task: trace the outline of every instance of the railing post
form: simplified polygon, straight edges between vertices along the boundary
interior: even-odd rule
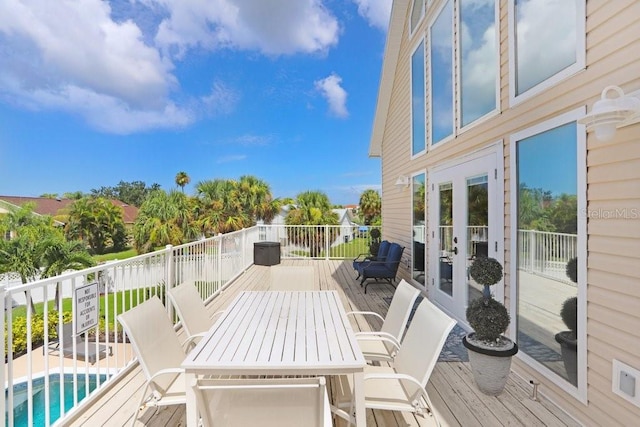
[[[324,225],[325,231],[324,229],[325,235],[325,260],[329,260],[329,250],[331,242],[330,243],[329,225]]]
[[[165,283],[164,302],[166,307],[168,307],[168,313],[171,319],[175,318],[174,317],[173,308],[172,304],[169,304],[168,297],[168,290],[174,286],[175,270],[174,259],[173,246],[169,244],[165,246],[167,253],[165,258],[166,260],[165,279]]]
[[[218,242],[217,258],[216,263],[217,261],[217,279],[218,289],[219,291],[222,287],[222,243],[223,237],[222,233],[219,233],[217,237],[218,237]]]
[[[4,284],[0,284],[0,310],[3,314],[0,318],[0,331],[5,331],[5,315],[4,315],[6,307],[6,287]],[[2,414],[0,424],[0,426],[4,427],[5,425],[6,399],[2,398],[0,401],[0,414]],[[0,332],[0,345],[2,357],[2,361],[6,359],[6,349],[5,334]],[[0,384],[6,384],[5,369],[0,369]],[[12,331],[8,331],[8,335],[12,333]],[[12,401],[11,404],[12,407]]]

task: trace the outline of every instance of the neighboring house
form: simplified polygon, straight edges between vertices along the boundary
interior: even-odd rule
[[[335,246],[339,244],[347,242],[351,240],[358,225],[354,221],[353,211],[348,208],[344,208],[340,209],[333,209],[332,211],[338,215],[338,224],[340,227],[340,232],[338,236],[334,241],[331,246]],[[280,211],[272,220],[269,225],[285,225],[285,219],[290,209],[290,205],[286,205],[281,207]],[[260,225],[264,225],[264,221],[261,220],[257,222]]]
[[[640,123],[630,118],[605,142],[607,128],[599,128],[597,137],[580,123],[608,85],[620,86],[626,94],[640,95],[640,2],[632,0],[500,0],[394,0],[387,39],[369,155],[382,158],[382,194],[383,238],[404,244],[412,260],[409,269],[402,265],[399,274],[424,291],[427,296],[466,327],[465,311],[469,301],[478,295],[478,286],[468,279],[467,269],[477,256],[493,256],[505,266],[505,279],[492,289],[497,299],[504,302],[512,315],[508,333],[521,347],[511,369],[527,380],[541,383],[539,390],[585,425],[634,425],[640,420],[640,199]],[[577,296],[577,369],[565,363],[555,334],[567,328],[559,315],[564,300]],[[577,258],[577,283],[565,275],[568,262]],[[619,96],[612,88],[606,97]]]
[[[34,213],[40,215],[48,215],[52,217],[57,224],[63,226],[64,224],[61,217],[68,214],[68,209],[75,199],[68,199],[33,197],[7,196],[0,196],[0,214],[8,212],[12,208],[17,208],[22,206],[27,203],[34,203]],[[110,200],[113,205],[122,207],[123,211],[123,221],[127,230],[132,227],[138,215],[138,207],[131,206],[117,200]]]

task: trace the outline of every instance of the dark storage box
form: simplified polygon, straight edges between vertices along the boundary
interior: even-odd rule
[[[264,242],[258,242],[254,243],[254,265],[263,265],[268,266],[280,264],[280,242],[270,242],[266,241]]]

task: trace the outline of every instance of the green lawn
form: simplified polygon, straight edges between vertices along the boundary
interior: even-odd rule
[[[98,263],[115,260],[121,260],[133,257],[139,255],[135,249],[130,249],[120,252],[103,254],[99,255],[93,255],[94,260]]]

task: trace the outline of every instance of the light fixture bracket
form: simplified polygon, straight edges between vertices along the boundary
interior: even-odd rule
[[[605,141],[613,138],[617,128],[623,127],[640,121],[640,91],[636,91],[627,95],[625,95],[622,89],[616,86],[606,86],[601,94],[601,99],[595,102],[590,112],[577,122],[586,125],[588,132],[595,131],[597,139]],[[618,95],[611,98],[611,94]]]

